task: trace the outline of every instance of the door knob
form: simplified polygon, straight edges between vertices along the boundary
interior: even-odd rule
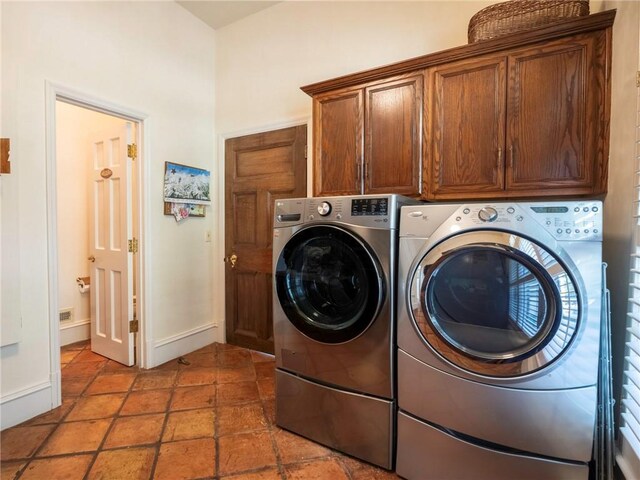
[[[88,260],[92,262],[95,262],[95,257],[96,256],[92,255],[88,257]]]
[[[235,264],[236,264],[238,258],[236,254],[234,252],[231,256],[223,258],[225,262],[229,262],[231,264],[231,268],[235,268]]]

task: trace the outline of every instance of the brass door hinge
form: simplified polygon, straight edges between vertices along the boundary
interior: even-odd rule
[[[137,157],[137,144],[133,143],[135,144],[128,144],[127,147],[127,156],[132,159],[135,160]]]
[[[305,159],[308,159],[308,145],[305,145],[305,149],[304,156]]]
[[[129,321],[129,333],[137,333],[139,329],[139,321],[136,319]]]
[[[138,240],[135,238],[131,238],[133,239],[128,240],[128,252],[131,253],[138,253]]]

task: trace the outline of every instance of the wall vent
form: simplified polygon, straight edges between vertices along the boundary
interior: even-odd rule
[[[59,320],[62,324],[64,322],[68,323],[73,321],[73,308],[67,308],[65,309],[60,309],[59,312]]]

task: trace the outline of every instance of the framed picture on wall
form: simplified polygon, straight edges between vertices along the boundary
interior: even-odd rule
[[[211,204],[210,195],[210,171],[180,164],[168,162],[165,162],[164,189],[164,201],[172,203],[183,203],[199,205]]]

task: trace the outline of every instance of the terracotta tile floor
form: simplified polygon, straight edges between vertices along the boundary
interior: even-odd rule
[[[63,404],[56,409],[1,433],[1,479],[93,480],[166,479],[251,479],[260,480],[283,479],[354,480],[397,479],[396,475],[346,456],[274,426],[274,361],[272,356],[224,344],[213,344],[183,357],[190,364],[186,365],[175,360],[151,370],[128,368],[91,352],[88,341],[63,347],[61,352]]]

